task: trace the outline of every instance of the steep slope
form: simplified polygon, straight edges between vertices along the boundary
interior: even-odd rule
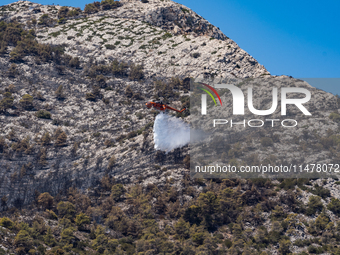
[[[296,130],[264,128],[261,132],[241,129],[229,130],[222,158],[227,164],[338,163],[340,143],[339,132],[339,98],[329,93],[313,88],[306,83],[286,76],[275,77],[217,28],[185,6],[169,1],[116,1],[88,4],[84,12],[77,8],[35,4],[25,0],[1,7],[0,43],[0,210],[4,211],[0,221],[0,255],[3,247],[18,254],[40,253],[46,249],[51,254],[66,252],[119,254],[141,252],[148,254],[173,253],[200,254],[248,254],[301,252],[315,249],[319,252],[338,252],[335,240],[339,239],[338,222],[339,184],[334,179],[318,180],[263,180],[227,179],[215,181],[189,178],[190,157],[188,145],[167,153],[154,150],[153,123],[158,112],[145,108],[145,101],[161,100],[177,108],[190,107],[189,93],[190,77],[213,83],[234,79],[239,87],[245,92],[248,86],[254,87],[254,106],[270,109],[272,87],[304,87],[311,91],[312,99],[307,105],[313,116],[305,119],[296,108],[289,108],[289,117],[296,117],[300,123]],[[223,93],[227,116],[231,116],[231,103],[227,93]],[[190,111],[175,115],[186,122],[190,121]],[[328,240],[331,244],[325,248],[321,243]],[[279,109],[270,117],[279,118]],[[248,110],[244,118],[252,118]],[[12,223],[3,216],[12,216]]]
[[[183,6],[170,1],[152,1],[144,4],[139,1],[132,1],[126,2],[122,1],[123,5],[113,10],[99,11],[93,14],[80,14],[62,22],[58,25],[53,19],[58,19],[58,12],[61,6],[43,6],[26,1],[8,5],[8,10],[16,10],[7,12],[5,20],[20,17],[20,21],[28,23],[28,28],[32,28],[32,20],[36,20],[39,25],[34,26],[39,42],[54,44],[65,44],[66,53],[78,57],[86,62],[92,57],[99,61],[107,61],[116,58],[142,63],[150,77],[154,75],[161,76],[186,76],[197,77],[201,75],[210,75],[223,77],[227,75],[233,75],[239,77],[256,77],[260,75],[269,74],[262,65],[259,65],[255,59],[238,47],[236,43],[225,36],[218,29],[196,14]],[[187,26],[186,30],[174,29],[179,21],[186,22],[189,18],[193,19]],[[45,25],[50,23],[55,27],[46,29]],[[217,42],[211,39],[221,39]],[[167,15],[170,11],[171,16]]]
[[[64,189],[63,179],[71,177],[69,184],[76,182],[82,187],[88,187],[107,172],[110,158],[115,155],[117,163],[111,171],[115,173],[131,172],[135,175],[150,168],[150,163],[154,160],[149,151],[154,155],[152,135],[140,135],[146,125],[150,133],[154,115],[148,114],[148,110],[143,108],[144,100],[160,96],[165,100],[171,100],[174,105],[180,107],[187,96],[188,83],[184,84],[175,78],[173,86],[181,87],[178,92],[172,92],[167,96],[161,95],[168,92],[165,84],[154,85],[153,79],[162,79],[168,82],[171,77],[201,77],[218,78],[231,76],[254,77],[269,73],[231,40],[223,36],[221,40],[215,39],[207,32],[201,33],[173,34],[157,26],[169,29],[174,22],[164,14],[164,10],[180,11],[180,19],[185,20],[188,15],[194,16],[198,23],[209,24],[191,11],[181,11],[184,7],[169,1],[165,2],[157,1],[144,4],[138,1],[128,2],[113,10],[100,11],[94,14],[79,13],[76,18],[63,15],[61,6],[45,6],[25,1],[3,7],[3,15],[5,22],[14,19],[25,23],[28,29],[34,28],[37,41],[42,45],[59,46],[65,59],[60,59],[56,56],[48,58],[49,50],[26,55],[27,49],[20,48],[24,43],[13,48],[14,44],[9,44],[0,61],[2,69],[2,82],[3,91],[11,90],[16,110],[10,109],[3,115],[1,127],[4,139],[4,152],[8,155],[2,157],[2,167],[12,161],[7,171],[2,174],[1,197],[5,195],[9,197],[8,204],[29,202],[33,198],[34,190],[47,190],[54,195]],[[116,59],[136,67],[141,64],[143,68],[143,77],[127,77],[128,68],[122,73],[116,70],[115,75],[111,72],[112,64]],[[67,142],[62,146],[56,147],[49,143],[42,147],[41,139],[47,133],[54,135],[60,124],[67,135]],[[25,108],[19,102],[26,93],[35,97],[31,107]],[[38,109],[48,110],[52,115],[52,121],[35,117]],[[158,17],[158,13],[163,13],[164,24],[150,19],[145,20],[158,26],[143,22],[146,17]],[[131,136],[139,135],[130,141],[125,139],[123,144],[117,144],[121,136],[133,132]],[[13,150],[13,143],[20,145],[21,141],[29,143],[30,151],[20,147]],[[91,89],[99,88],[95,97],[86,99],[87,93],[91,93]],[[55,94],[59,86],[63,86],[62,97]],[[210,25],[200,30],[218,31]],[[55,178],[56,185],[50,185],[50,178]],[[126,87],[132,90],[131,95],[127,97]],[[58,17],[65,16],[62,22],[56,22]],[[23,175],[17,171],[27,167]],[[14,63],[12,76],[10,62]],[[163,91],[153,91],[155,86]],[[146,146],[147,153],[141,151]],[[71,8],[65,13],[76,10]],[[131,162],[132,158],[140,160]],[[10,85],[13,89],[5,89]]]

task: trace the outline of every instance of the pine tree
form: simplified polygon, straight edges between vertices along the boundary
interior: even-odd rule
[[[50,246],[54,246],[56,243],[56,241],[52,233],[51,228],[48,228],[45,236],[44,237],[44,241],[46,245]]]
[[[63,87],[61,84],[55,92],[57,99],[61,100],[65,98],[65,96],[63,91]]]
[[[25,94],[20,101],[20,105],[26,110],[31,110],[33,107],[33,97],[31,95],[27,94]]]
[[[42,150],[40,153],[40,155],[39,159],[38,164],[42,166],[46,166],[47,164],[46,157],[47,159],[46,154],[46,150]]]
[[[41,144],[45,146],[50,144],[51,140],[51,136],[50,136],[49,132],[45,132],[42,138],[41,139]]]
[[[59,147],[66,146],[67,136],[65,132],[63,131],[64,132],[60,133],[56,140],[55,145],[55,146]]]

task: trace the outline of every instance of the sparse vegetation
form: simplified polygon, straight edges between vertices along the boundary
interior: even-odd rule
[[[76,57],[72,58],[69,62],[69,66],[73,68],[80,68],[80,61],[78,57]]]
[[[10,92],[6,92],[5,94],[4,92],[4,97],[0,102],[0,112],[4,113],[9,109],[13,107],[13,98],[11,93]]]
[[[194,58],[196,58],[200,57],[200,53],[196,52],[197,53],[193,53],[190,55]]]
[[[160,101],[178,109],[191,109],[180,113],[169,111],[169,115],[188,121],[195,118],[184,118],[197,109],[190,106],[190,79],[182,75],[202,75],[208,79],[251,74],[251,68],[259,65],[247,64],[248,55],[243,58],[239,67],[235,63],[234,55],[245,54],[232,44],[232,50],[228,51],[228,42],[207,37],[212,36],[213,26],[200,21],[199,16],[177,4],[173,5],[175,13],[181,12],[171,24],[166,22],[162,29],[151,24],[127,18],[122,19],[114,9],[122,5],[148,9],[148,4],[130,3],[105,0],[86,5],[85,12],[71,7],[41,6],[32,10],[30,2],[19,2],[0,8],[6,21],[0,21],[0,56],[3,66],[0,82],[0,245],[0,254],[182,254],[308,254],[339,254],[340,218],[340,203],[337,198],[337,183],[333,179],[279,178],[262,179],[215,178],[209,179],[191,178],[189,145],[166,152],[154,149],[153,122],[159,111],[145,108],[146,101]],[[296,129],[266,128],[260,129],[239,127],[242,131],[225,127],[224,134],[212,140],[223,144],[198,156],[199,165],[211,164],[207,156],[216,154],[219,161],[231,166],[300,165],[315,159],[336,164],[340,155],[339,114],[334,98],[325,104],[315,96],[317,102],[310,109],[313,115],[306,119],[300,119]],[[20,12],[27,9],[27,13],[35,12],[38,22],[29,17],[27,24],[21,24]],[[227,100],[229,91],[221,91],[222,100],[232,114],[232,100]],[[204,58],[213,59],[197,70],[191,65]],[[174,4],[168,1],[159,11],[166,19],[168,14],[165,6]],[[271,101],[266,96],[263,101],[253,103],[259,108]],[[279,77],[283,84],[293,84],[292,78]],[[175,37],[168,31],[176,26],[180,28]],[[208,96],[208,109],[212,110],[213,101]],[[274,76],[261,80],[279,81]],[[134,9],[135,14],[144,13],[142,9]],[[15,13],[15,19],[10,19],[9,11]],[[52,45],[65,40],[65,45]],[[149,3],[151,11],[157,3]],[[254,73],[266,72],[262,67]],[[312,120],[317,119],[317,125],[312,125]],[[186,32],[188,36],[177,36]],[[251,83],[254,78],[244,80]],[[203,38],[198,35],[207,32]],[[201,46],[207,46],[203,53]],[[35,28],[28,31],[24,27]],[[315,95],[322,92],[315,90]]]
[[[172,37],[172,34],[167,32],[163,35],[162,34],[162,39],[165,40]]]
[[[110,158],[110,159],[108,163],[108,169],[111,170],[112,170],[113,167],[116,163],[116,159],[114,155]]]
[[[117,8],[121,6],[122,5],[119,1],[109,0],[103,0],[100,2],[95,2],[88,4],[85,5],[85,7],[84,12],[87,14],[92,14],[97,12],[101,10],[108,10]]]
[[[273,140],[269,137],[265,137],[261,138],[261,145],[267,147],[272,146],[273,144]]]
[[[37,111],[36,115],[38,118],[47,119],[51,119],[51,113],[45,110],[41,110]]]
[[[20,62],[24,61],[24,57],[31,55],[36,57],[38,61],[55,61],[58,65],[62,60],[63,49],[59,46],[55,46],[44,44],[39,44],[35,39],[35,31],[31,30],[27,31],[23,29],[21,24],[15,22],[7,23],[1,20],[0,25],[0,44],[2,49],[5,50],[8,46],[12,46],[16,47],[10,52],[10,60],[13,62]],[[46,23],[49,19],[47,14],[44,14],[41,19],[42,25]],[[12,65],[10,71],[11,71],[10,76],[16,75],[15,69],[16,71],[15,65]]]
[[[330,119],[336,122],[340,122],[340,114],[336,113],[338,112],[335,112],[331,113],[329,117],[330,117]]]
[[[48,14],[44,14],[41,16],[40,17],[38,21],[38,25],[47,26],[52,26],[54,22],[55,21],[51,18],[50,18]]]
[[[96,101],[98,99],[102,98],[102,94],[100,92],[100,88],[98,86],[94,86],[92,90],[92,92],[86,93],[87,94],[85,96],[86,100],[92,101]]]
[[[144,75],[143,71],[143,67],[144,66],[140,65],[131,64],[130,67],[129,79],[132,80],[139,80],[143,79]]]
[[[55,146],[60,147],[66,146],[67,145],[66,141],[67,143],[67,136],[65,132],[63,131],[61,132],[59,133],[61,134],[58,134],[55,142]]]
[[[105,44],[106,49],[113,50],[115,49],[115,45],[109,44]]]
[[[63,87],[61,84],[55,92],[55,96],[56,94],[57,99],[61,100],[65,99],[65,95],[63,91]]]
[[[31,95],[27,94],[25,94],[20,101],[21,106],[26,110],[31,110],[33,107],[33,97]]]

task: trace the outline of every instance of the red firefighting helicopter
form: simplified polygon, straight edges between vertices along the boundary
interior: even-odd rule
[[[167,105],[162,103],[163,102],[151,102],[151,101],[146,103],[146,106],[150,109],[152,106],[158,110],[163,111],[167,110],[167,109],[175,111],[180,113],[184,111],[185,110],[187,109],[185,108],[181,110],[178,110]]]

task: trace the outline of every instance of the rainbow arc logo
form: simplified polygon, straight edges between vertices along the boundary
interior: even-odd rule
[[[215,104],[216,107],[217,105],[217,103],[214,97],[210,91],[206,89],[207,88],[209,89],[216,95],[219,101],[221,106],[222,106],[222,102],[220,97],[219,95],[214,88],[209,85],[204,83],[198,82],[198,84],[204,85],[206,88],[202,88],[200,87],[198,88],[205,92],[211,97]],[[202,109],[201,111],[202,115],[206,115],[207,109],[207,96],[206,94],[202,94],[201,97],[201,101]]]
[[[205,86],[211,90],[217,97],[218,98],[221,105],[222,107],[222,102],[220,97],[219,95],[214,88],[209,85],[204,83],[198,82],[200,84]],[[202,88],[198,88],[200,89],[207,93],[213,100],[216,106],[217,106],[216,100],[215,99],[211,92],[206,89]]]

